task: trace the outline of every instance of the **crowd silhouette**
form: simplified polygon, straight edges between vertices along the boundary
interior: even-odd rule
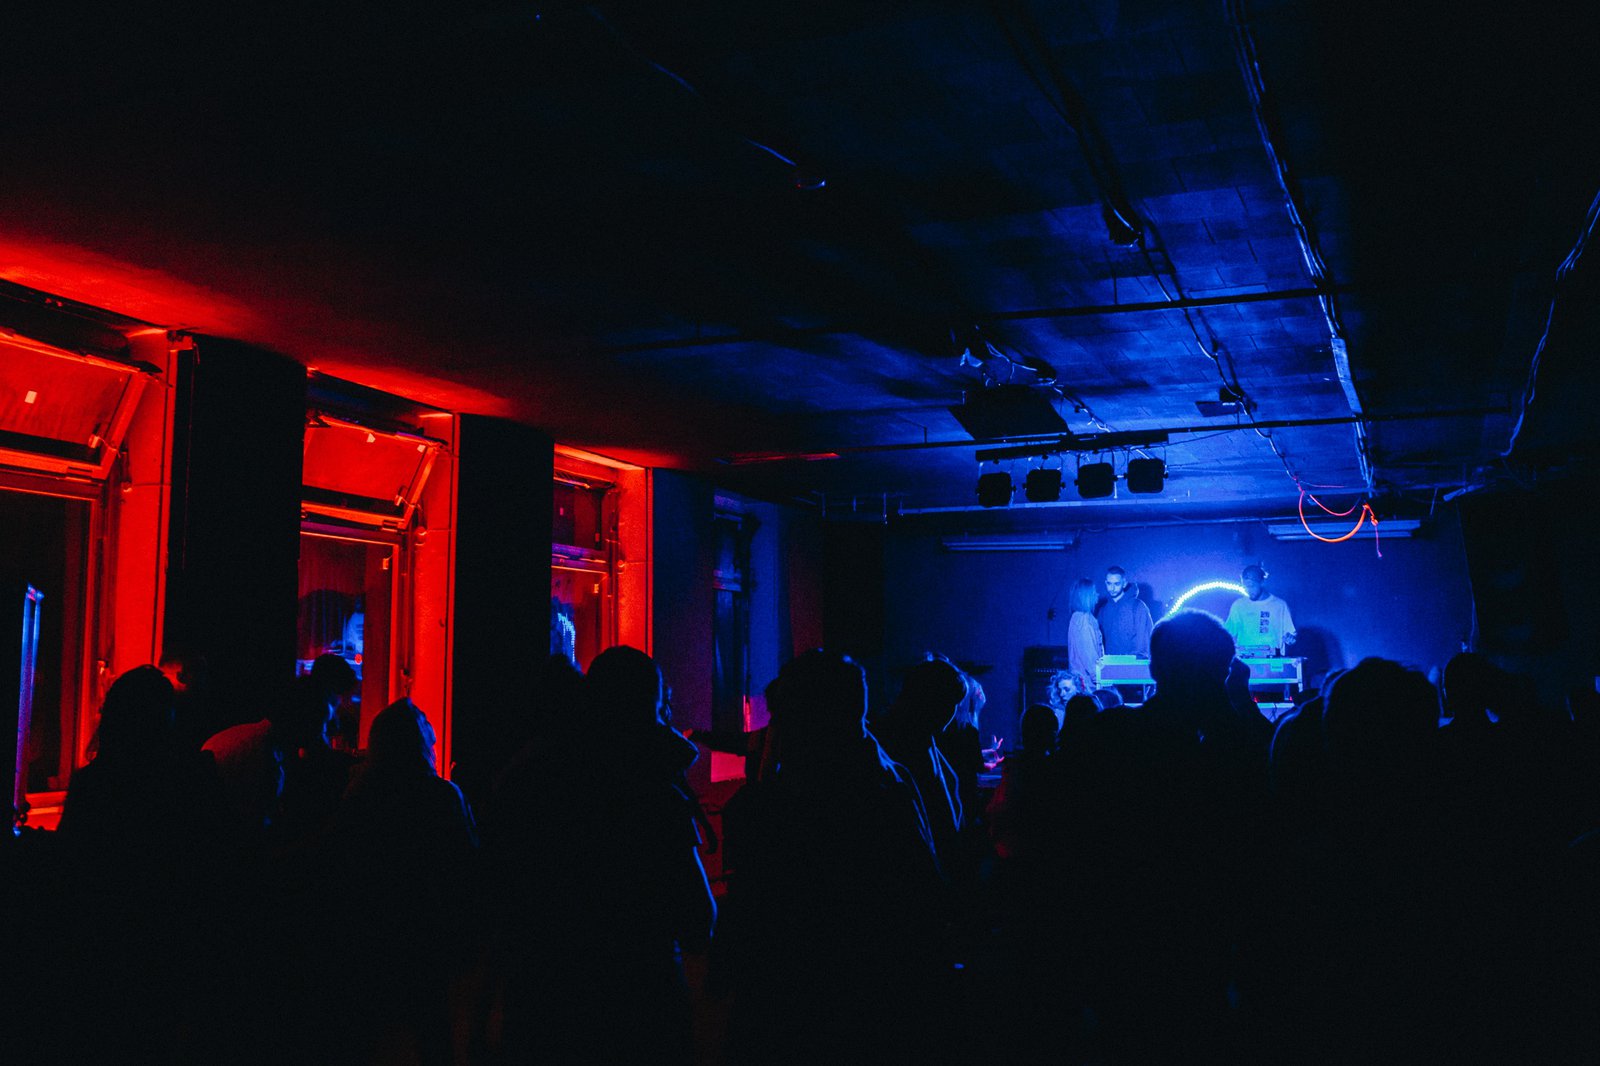
[[[194,715],[161,669],[143,666],[116,679],[103,702],[92,761],[73,776],[58,832],[26,832],[4,850],[5,1061],[236,1063],[946,1063],[1267,1063],[1600,1062],[1600,697],[1583,689],[1559,707],[1540,706],[1531,683],[1469,653],[1447,663],[1438,688],[1420,670],[1375,657],[1328,677],[1274,725],[1251,702],[1228,634],[1213,616],[1187,610],[1160,623],[1149,637],[1154,696],[1134,706],[1078,677],[1026,711],[1003,763],[984,743],[982,686],[940,655],[910,666],[891,705],[869,710],[865,670],[848,656],[820,648],[793,658],[766,690],[771,722],[746,742],[747,780],[721,810],[722,872],[714,891],[700,859],[711,827],[687,779],[698,749],[672,722],[669,680],[643,651],[609,648],[583,673],[560,655],[536,666],[540,695],[527,710],[526,743],[471,797],[438,774],[429,718],[403,698],[374,717],[364,753],[333,751],[327,733],[350,679],[330,661],[262,703],[261,718],[199,737]]]

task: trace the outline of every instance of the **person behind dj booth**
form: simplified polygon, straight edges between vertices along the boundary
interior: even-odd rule
[[[1266,586],[1268,574],[1260,564],[1250,564],[1243,568],[1240,578],[1246,593],[1230,605],[1225,626],[1241,656],[1269,656],[1281,653],[1296,640],[1297,634],[1288,605],[1284,600],[1268,592]]]
[[[1069,591],[1069,605],[1071,610],[1067,632],[1068,668],[1079,680],[1079,691],[1092,694],[1097,683],[1099,660],[1106,652],[1099,623],[1094,614],[1097,599],[1093,583],[1084,577],[1074,581]]]
[[[1111,566],[1105,571],[1104,586],[1107,596],[1096,606],[1095,613],[1103,638],[1105,653],[1113,655],[1134,655],[1144,658],[1149,658],[1149,645],[1153,622],[1149,609],[1140,599],[1138,585],[1128,582],[1125,570],[1119,566]]]

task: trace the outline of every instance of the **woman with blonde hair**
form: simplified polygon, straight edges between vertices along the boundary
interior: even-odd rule
[[[1067,633],[1068,669],[1077,677],[1080,693],[1091,694],[1095,691],[1099,660],[1104,654],[1104,644],[1099,624],[1093,613],[1098,599],[1095,584],[1086,578],[1078,578],[1072,585],[1069,594],[1070,614]]]

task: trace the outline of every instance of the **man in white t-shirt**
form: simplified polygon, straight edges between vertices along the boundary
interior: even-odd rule
[[[1284,600],[1267,592],[1265,585],[1267,574],[1261,566],[1252,564],[1244,568],[1241,577],[1247,595],[1235,600],[1230,607],[1225,626],[1233,638],[1240,658],[1278,655],[1295,642],[1296,632],[1289,608]]]

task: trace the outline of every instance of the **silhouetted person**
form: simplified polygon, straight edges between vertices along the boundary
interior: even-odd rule
[[[529,710],[530,738],[495,782],[494,790],[479,819],[494,929],[489,972],[504,1018],[504,1040],[522,1049],[506,1056],[509,1060],[532,1055],[528,1042],[549,975],[542,931],[549,917],[528,905],[529,888],[549,875],[553,861],[549,826],[562,823],[585,787],[592,744],[584,727],[584,676],[570,658],[559,652],[548,655],[536,668],[533,698]]]
[[[1021,747],[1002,763],[1002,780],[989,804],[989,828],[998,856],[1005,861],[1025,860],[1036,855],[1049,844],[1047,831],[1054,794],[1048,779],[1051,758],[1055,752],[1063,719],[1047,705],[1034,703],[1025,711],[1020,722]]]
[[[1324,816],[1327,824],[1315,852],[1310,880],[1318,894],[1308,910],[1322,923],[1315,952],[1322,983],[1315,1004],[1322,1015],[1311,1031],[1333,1060],[1370,1059],[1416,1061],[1447,1035],[1432,1023],[1474,992],[1452,980],[1461,973],[1443,963],[1440,938],[1458,901],[1446,898],[1446,871],[1442,869],[1434,758],[1439,708],[1437,692],[1422,673],[1388,660],[1369,658],[1339,676],[1325,694],[1322,712]],[[1468,971],[1480,963],[1469,951],[1458,960]]]
[[[559,778],[568,791],[559,817],[547,817],[541,830],[529,835],[540,844],[521,897],[537,936],[534,976],[542,980],[528,1016],[507,1019],[507,1056],[515,1061],[594,1062],[687,1062],[691,1055],[689,1006],[680,953],[681,945],[702,945],[711,934],[717,911],[697,851],[694,797],[685,791],[682,774],[697,756],[693,744],[671,729],[666,683],[654,661],[638,649],[614,646],[593,659],[585,684],[582,713],[587,739],[580,772]]]
[[[213,756],[234,816],[243,831],[261,837],[283,818],[282,800],[290,764],[305,750],[328,751],[328,733],[339,697],[320,680],[307,676],[295,678],[271,706],[268,718],[229,727],[207,739],[203,748]],[[321,821],[328,813],[329,798],[324,795],[313,803],[315,814],[308,813],[303,821]],[[347,767],[346,760],[339,759],[341,768]]]
[[[938,1047],[948,1013],[939,998],[945,899],[919,797],[905,770],[892,762],[866,728],[866,683],[861,667],[847,657],[817,649],[795,658],[781,673],[782,700],[774,704],[772,768],[745,799],[742,839],[730,842],[741,856],[728,907],[733,974],[733,1061],[744,1064],[843,1061],[912,1061]]]
[[[891,758],[909,770],[922,800],[940,862],[948,866],[955,858],[957,839],[964,823],[961,791],[956,772],[937,744],[937,738],[951,720],[957,706],[968,694],[962,672],[947,661],[935,659],[916,663],[907,672],[902,689],[878,727],[878,736]]]
[[[981,714],[986,702],[986,694],[977,679],[964,671],[960,671],[965,690],[963,698],[957,703],[954,714],[946,725],[935,737],[935,743],[955,773],[958,786],[958,795],[966,822],[975,829],[982,813],[979,804],[978,779],[985,766],[985,753],[981,727]]]
[[[67,1060],[147,1061],[171,1048],[188,1003],[206,988],[217,956],[207,937],[216,931],[217,884],[227,826],[221,818],[223,802],[209,757],[181,746],[175,731],[172,685],[157,667],[145,665],[125,673],[112,684],[101,707],[93,760],[73,774],[58,830],[70,862],[69,923],[59,929],[49,949],[68,970],[68,981],[57,988],[69,1017],[57,1028],[58,1050]]]
[[[991,884],[999,936],[994,942],[1001,955],[988,976],[998,1001],[1006,1004],[1009,1021],[1001,1054],[1007,1061],[1024,1063],[1074,1061],[1076,1048],[1070,1043],[1081,954],[1065,937],[1077,915],[1062,913],[1077,907],[1066,887],[1069,876],[1061,860],[1065,825],[1076,812],[1068,811],[1062,786],[1063,769],[1057,747],[1062,715],[1045,703],[1028,706],[1020,721],[1020,748],[1007,756],[1002,766],[1002,779],[989,805],[988,825],[997,857]],[[1092,697],[1078,695],[1067,702],[1078,715],[1097,713]]]
[[[1104,708],[1097,693],[1096,695],[1078,694],[1070,698],[1059,713],[1060,727],[1059,733],[1071,735],[1087,727]],[[1108,692],[1115,698],[1115,690],[1102,690]],[[1120,703],[1114,703],[1109,706],[1120,706]]]
[[[328,1005],[336,1032],[340,1023],[348,1024],[343,1052],[355,1063],[413,1056],[425,1066],[451,1061],[447,995],[449,979],[464,961],[475,898],[472,893],[477,838],[473,818],[458,787],[436,775],[434,751],[436,734],[424,715],[406,698],[381,710],[370,725],[367,760],[353,780],[334,821],[335,860],[343,875],[342,888],[352,902],[338,933],[345,994]]]
[[[1224,1029],[1230,953],[1237,940],[1256,872],[1255,853],[1265,789],[1265,758],[1271,726],[1256,712],[1240,713],[1224,687],[1234,654],[1233,640],[1215,617],[1187,610],[1163,621],[1151,633],[1151,668],[1157,693],[1140,708],[1112,708],[1095,720],[1087,791],[1074,791],[1089,811],[1103,811],[1104,824],[1083,838],[1084,861],[1094,873],[1095,889],[1082,905],[1101,909],[1105,923],[1091,942],[1097,969],[1095,989],[1113,1059],[1130,1062],[1202,1061],[1229,1057]]]
[[[174,687],[175,730],[178,744],[191,750],[198,750],[206,739],[217,731],[217,708],[213,706],[211,670],[206,656],[196,650],[186,648],[169,652],[163,657],[159,667]]]
[[[352,772],[359,760],[354,753],[333,748],[331,741],[339,707],[356,689],[360,682],[351,666],[340,656],[325,653],[314,660],[310,673],[292,689],[290,699],[303,702],[303,708],[289,717],[302,723],[295,736],[289,736],[282,752],[284,779],[274,834],[279,843],[297,842],[323,829],[333,816],[349,784]]]
[[[191,826],[194,766],[204,764],[181,757],[176,732],[173,686],[157,667],[147,666],[128,671],[112,684],[101,707],[93,760],[72,775],[59,829],[63,836],[103,849],[127,850],[130,854],[149,848],[183,843]]]

